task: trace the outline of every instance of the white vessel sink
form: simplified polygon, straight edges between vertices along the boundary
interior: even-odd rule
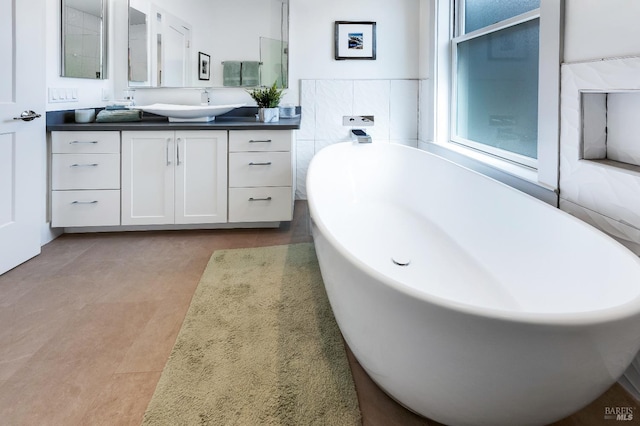
[[[168,117],[170,122],[207,122],[215,120],[216,116],[226,113],[236,108],[244,106],[246,104],[211,105],[189,105],[169,104],[158,103],[144,106],[136,106],[130,107],[147,112]]]

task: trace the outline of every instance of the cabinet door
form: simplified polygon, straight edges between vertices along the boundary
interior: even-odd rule
[[[122,135],[122,225],[174,224],[174,166],[176,155],[176,148],[173,131],[124,131]]]
[[[176,136],[175,193],[175,222],[180,224],[197,223],[223,223],[227,221],[227,131],[177,131]]]

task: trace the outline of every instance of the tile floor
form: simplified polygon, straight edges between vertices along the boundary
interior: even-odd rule
[[[0,425],[139,425],[146,407],[174,342],[200,276],[212,252],[218,249],[264,246],[312,241],[306,203],[297,202],[294,222],[279,229],[263,230],[220,230],[116,233],[110,234],[67,234],[44,246],[42,254],[0,277]],[[363,423],[368,426],[413,425],[438,425],[411,413],[390,399],[376,387],[350,354],[350,359],[363,415]],[[595,403],[554,426],[602,425],[605,406],[639,406],[623,390],[616,385]]]

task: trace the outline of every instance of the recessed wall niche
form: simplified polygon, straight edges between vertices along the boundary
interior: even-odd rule
[[[612,91],[608,92],[581,92],[582,116],[582,159],[597,161],[613,166],[640,171],[640,91]]]

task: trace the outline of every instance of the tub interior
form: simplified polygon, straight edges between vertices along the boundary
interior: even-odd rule
[[[538,313],[573,313],[613,308],[638,299],[640,295],[640,262],[632,253],[605,235],[565,213],[516,190],[423,151],[389,144],[347,144],[334,145],[318,152],[309,172],[308,185],[312,217],[346,253],[361,264],[406,290],[423,296],[441,298],[452,302],[499,310]]]

